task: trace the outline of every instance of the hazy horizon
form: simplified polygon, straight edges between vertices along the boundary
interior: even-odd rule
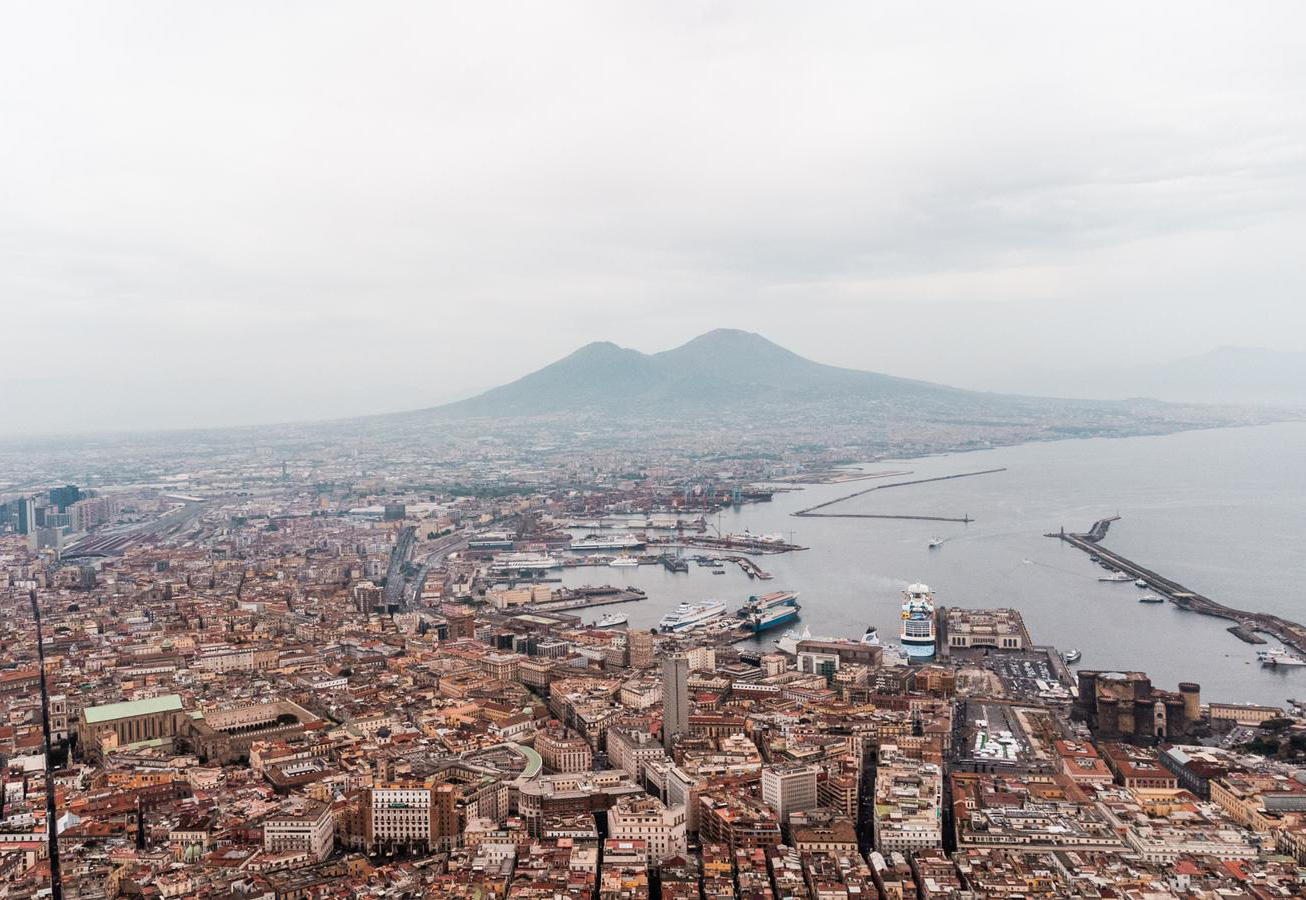
[[[719,326],[754,331],[814,361],[976,389],[1043,393],[1056,376],[1181,359],[1230,345],[1305,352],[1306,57],[1299,48],[1306,12],[1300,5],[1105,4],[1081,9],[1020,2],[991,7],[737,4],[490,6],[486,7],[130,3],[16,6],[1,37],[0,316],[7,337],[0,375],[0,435],[170,429],[342,418],[430,406],[511,381],[596,340],[656,353]]]

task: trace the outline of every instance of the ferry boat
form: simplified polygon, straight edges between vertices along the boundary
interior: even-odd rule
[[[628,614],[611,613],[602,617],[595,622],[594,627],[599,629],[614,628],[626,625],[628,622]]]
[[[1120,583],[1127,582],[1131,580],[1128,574],[1121,572],[1114,572],[1111,574],[1099,577],[1098,582]]]
[[[870,646],[879,646],[880,642],[877,629],[874,625],[869,625],[861,640],[862,644]]]
[[[608,564],[611,567],[634,567],[640,564],[637,558],[623,554],[611,560]]]
[[[797,619],[801,607],[796,604],[755,609],[745,617],[743,625],[745,629],[754,633],[759,633],[792,621]]]
[[[932,592],[925,583],[910,584],[903,593],[902,622],[900,633],[901,642],[909,660],[913,662],[927,662],[934,659],[936,648],[936,615]]]
[[[1152,594],[1147,594],[1139,597],[1139,603],[1152,604],[1159,604],[1164,603],[1164,598],[1158,595]]]
[[[546,554],[536,553],[507,553],[496,555],[492,562],[492,567],[501,571],[534,571],[558,568],[562,567],[562,562],[556,558]]]
[[[749,597],[748,603],[740,610],[740,614],[744,616],[747,612],[764,610],[779,606],[795,606],[800,593],[791,591],[776,591],[760,596],[754,595]]]
[[[1297,667],[1306,666],[1306,661],[1291,654],[1284,648],[1279,648],[1274,650],[1257,652],[1257,657],[1263,666],[1276,667]]]
[[[677,632],[694,628],[721,617],[727,611],[724,603],[717,601],[711,601],[703,604],[681,603],[675,612],[666,615],[659,621],[659,630],[663,632]]]
[[[1082,652],[1078,649],[1072,649],[1064,653],[1063,656],[1064,661],[1068,664],[1072,664],[1078,662],[1082,656]]]
[[[622,550],[641,549],[646,546],[646,542],[633,535],[605,535],[590,534],[583,538],[572,542],[569,548],[574,551],[609,550]]]

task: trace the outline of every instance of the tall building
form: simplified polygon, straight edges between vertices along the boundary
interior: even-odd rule
[[[787,766],[763,767],[761,775],[762,801],[775,810],[781,823],[787,825],[792,813],[812,809],[817,806],[817,781],[820,767],[813,765],[793,765]]]
[[[19,534],[27,535],[36,528],[36,512],[35,499],[30,497],[18,500],[18,530]]]
[[[662,726],[664,747],[670,752],[677,736],[688,731],[690,708],[688,685],[689,665],[689,658],[680,652],[664,657],[662,664],[663,696],[663,719]]]
[[[82,498],[81,490],[75,485],[70,484],[60,488],[51,489],[48,493],[50,505],[55,507],[61,512],[65,512],[68,507]]]
[[[628,662],[630,667],[640,669],[650,668],[653,664],[654,658],[654,638],[652,633],[645,630],[638,629],[628,632],[627,637],[629,656]]]

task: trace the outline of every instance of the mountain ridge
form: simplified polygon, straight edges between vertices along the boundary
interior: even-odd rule
[[[871,396],[959,397],[971,393],[947,386],[866,371],[836,367],[810,360],[754,332],[722,328],[703,333],[676,347],[648,354],[606,341],[590,342],[549,365],[471,398],[422,410],[444,416],[497,417],[584,411],[618,414],[638,403],[645,414],[673,414],[724,403],[754,402],[769,397],[773,402],[825,400],[858,392]]]

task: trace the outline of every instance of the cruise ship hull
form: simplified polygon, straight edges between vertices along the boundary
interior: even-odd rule
[[[909,662],[913,663],[920,662],[928,662],[934,660],[936,651],[934,640],[927,643],[915,643],[904,640],[902,645]]]

